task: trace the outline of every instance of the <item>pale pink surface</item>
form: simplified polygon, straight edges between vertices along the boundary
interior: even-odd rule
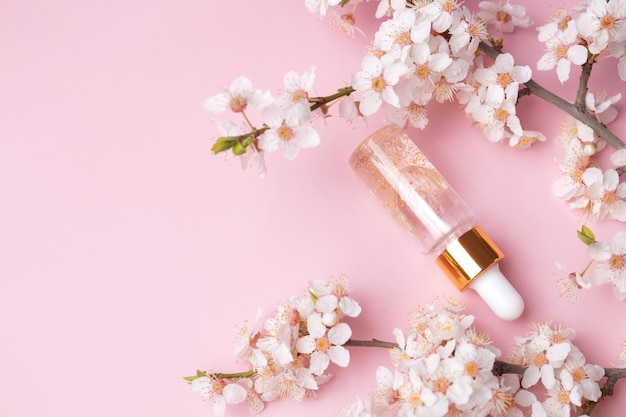
[[[409,310],[440,295],[461,298],[481,329],[491,335],[496,345],[507,353],[515,335],[526,335],[532,320],[549,319],[577,329],[576,342],[591,362],[606,366],[616,363],[626,331],[626,306],[614,299],[609,288],[596,288],[574,304],[557,296],[555,260],[571,268],[583,269],[586,249],[575,237],[583,219],[551,194],[551,184],[560,175],[552,158],[562,153],[553,139],[565,115],[536,99],[525,99],[519,111],[528,128],[542,130],[550,140],[526,152],[487,142],[456,105],[430,106],[431,125],[422,133],[412,132],[419,146],[474,210],[480,223],[508,255],[501,267],[528,303],[523,317],[511,324],[497,320],[474,293],[459,294],[361,185],[346,163],[358,141],[383,124],[379,116],[352,127],[333,116],[321,130],[322,145],[289,162],[274,154],[267,156],[268,174],[264,180],[209,152],[216,130],[201,103],[240,75],[248,75],[257,87],[278,91],[284,72],[317,66],[316,92],[326,95],[349,82],[350,75],[358,69],[365,41],[347,39],[307,12],[302,1],[101,1],[3,1],[0,7],[0,255],[0,358],[0,416],[9,417],[212,416],[212,410],[181,379],[198,368],[213,371],[239,370],[231,355],[238,326],[254,318],[257,306],[269,313],[283,297],[302,292],[309,280],[348,275],[364,310],[360,318],[351,321],[355,338],[392,340],[392,328],[405,326]],[[349,369],[332,368],[336,378],[320,390],[318,400],[270,403],[265,415],[329,416],[374,388],[376,366],[390,364],[385,350],[353,349]],[[507,43],[519,62],[534,65],[543,52],[533,29],[517,31]],[[600,63],[591,88],[624,91],[613,64]],[[626,387],[618,385],[615,397],[600,405],[594,414],[618,417],[626,406]],[[571,97],[573,86],[561,88],[554,73],[534,73],[537,80]],[[526,2],[536,23],[543,23],[550,12],[546,2]],[[599,238],[609,239],[622,224],[595,228]],[[610,127],[624,138],[626,131],[623,115]],[[377,22],[364,16],[362,28],[371,35]],[[245,407],[231,407],[227,416],[249,415]]]

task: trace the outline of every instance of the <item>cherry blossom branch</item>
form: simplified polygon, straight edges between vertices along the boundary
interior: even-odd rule
[[[520,96],[526,94],[531,94],[536,96],[564,111],[568,114],[592,128],[595,133],[616,149],[621,149],[626,147],[623,141],[587,112],[584,103],[584,96],[586,93],[586,81],[589,77],[591,70],[591,64],[583,64],[583,75],[581,75],[581,85],[585,86],[579,89],[576,102],[573,104],[560,97],[547,89],[532,79],[525,83],[525,89],[520,91]],[[502,53],[498,49],[482,41],[479,47],[482,52],[494,59]],[[583,95],[582,99],[579,97]]]
[[[626,368],[604,368],[606,381],[602,389],[602,396],[612,396],[614,391],[615,384],[621,379],[626,378]],[[373,347],[389,349],[399,348],[399,344],[390,342],[378,340],[379,339],[363,340],[349,339],[343,346],[356,347]],[[494,375],[499,376],[506,374],[514,374],[523,375],[527,367],[498,360],[496,360],[493,367],[492,372]],[[591,402],[585,413],[587,416],[595,406],[596,402]]]
[[[217,154],[226,151],[230,149],[235,155],[241,155],[245,153],[247,147],[253,144],[256,146],[260,136],[270,129],[265,123],[261,128],[255,128],[248,118],[244,111],[239,111],[243,116],[251,131],[238,135],[224,136],[217,138],[211,149],[213,153]],[[336,93],[327,96],[313,97],[308,97],[307,100],[310,105],[310,112],[320,109],[325,116],[328,111],[328,107],[336,102],[340,99],[348,96],[356,90],[352,86],[339,88]]]

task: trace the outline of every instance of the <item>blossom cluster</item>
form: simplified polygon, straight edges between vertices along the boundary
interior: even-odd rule
[[[192,389],[206,399],[213,399],[215,416],[223,415],[227,404],[246,403],[253,414],[263,410],[266,402],[284,398],[291,398],[299,401],[308,396],[313,396],[320,386],[333,376],[326,371],[331,363],[343,367],[348,366],[350,358],[349,352],[343,345],[351,338],[352,331],[348,324],[341,320],[345,317],[357,317],[361,311],[359,303],[349,296],[348,285],[343,279],[333,281],[312,281],[305,295],[290,297],[280,304],[275,315],[265,319],[259,311],[254,324],[243,332],[241,341],[235,351],[237,358],[246,362],[250,368],[242,372],[231,374],[198,372],[196,376],[186,378],[192,384]]]
[[[512,363],[523,367],[523,374],[513,373],[494,374],[493,368],[500,351],[491,344],[488,336],[477,331],[473,325],[474,317],[463,313],[458,303],[430,304],[421,308],[407,331],[394,330],[399,348],[390,350],[394,368],[380,367],[376,371],[377,388],[366,401],[358,400],[342,412],[342,417],[423,416],[433,417],[453,416],[479,416],[521,417],[526,409],[535,417],[558,416],[569,417],[572,409],[598,401],[602,394],[598,381],[606,374],[602,367],[587,363],[585,357],[573,343],[574,333],[572,329],[553,326],[546,322],[535,323],[533,332],[526,336],[516,338],[516,344],[510,352]],[[539,401],[536,394],[539,387],[544,390],[545,400]]]
[[[580,289],[589,289],[594,284],[598,285],[611,284],[616,298],[621,301],[626,300],[626,231],[618,231],[609,242],[597,241],[589,228],[584,227],[580,233],[581,239],[588,245],[587,252],[591,262],[583,272],[569,272],[563,264],[557,263],[560,274],[557,282],[562,294],[573,300],[578,300]],[[590,271],[590,281],[585,280],[584,276],[587,271]]]
[[[488,336],[478,332],[473,326],[474,316],[462,314],[460,305],[452,300],[426,305],[418,309],[408,330],[394,330],[398,347],[391,350],[392,369],[382,366],[376,370],[377,389],[370,396],[368,401],[358,401],[343,411],[342,417],[422,416],[441,417],[448,415],[463,416],[484,416],[501,412],[504,416],[514,404],[514,392],[519,386],[519,377],[515,375],[500,378],[494,375],[492,371],[496,357],[500,356],[500,351],[491,344]]]
[[[383,108],[388,120],[403,127],[407,125],[423,129],[428,123],[426,107],[433,100],[440,103],[457,99],[472,121],[483,130],[488,140],[498,142],[507,139],[512,146],[527,147],[537,140],[546,140],[542,133],[524,130],[516,113],[516,106],[521,86],[531,78],[532,72],[529,66],[515,65],[513,56],[507,53],[499,54],[490,64],[486,64],[484,55],[478,53],[479,45],[491,37],[486,23],[491,21],[500,22],[502,30],[510,31],[515,26],[527,27],[532,23],[522,6],[500,6],[490,2],[480,2],[480,12],[474,14],[465,6],[455,1],[407,2],[391,2],[386,12],[391,16],[382,23],[375,35],[372,47],[362,61],[360,70],[353,75],[352,86],[361,96],[358,109],[366,117]],[[509,17],[503,20],[502,13]]]
[[[526,367],[521,380],[522,389],[516,395],[515,400],[520,406],[531,407],[533,417],[559,416],[568,417],[574,409],[582,407],[590,402],[597,402],[602,394],[598,381],[604,377],[605,371],[602,367],[587,363],[585,357],[573,343],[575,333],[573,329],[554,326],[545,321],[535,323],[534,330],[527,337],[516,337],[516,344],[510,353],[512,362]],[[539,385],[546,390],[543,401],[538,400],[536,395],[528,389]]]
[[[308,101],[313,94],[313,85],[315,78],[315,68],[312,67],[301,75],[293,70],[284,75],[284,89],[275,97],[268,91],[254,88],[251,81],[245,76],[237,77],[226,90],[206,99],[204,106],[206,110],[215,113],[220,113],[228,109],[243,116],[246,123],[240,126],[232,122],[224,123],[216,122],[221,134],[213,149],[216,153],[231,148],[233,153],[240,156],[244,169],[251,165],[257,164],[260,176],[265,176],[265,165],[262,152],[281,151],[287,159],[295,159],[301,148],[316,147],[320,141],[319,133],[309,124],[316,114]],[[251,108],[260,111],[263,127],[259,129],[255,128],[247,114]],[[244,136],[243,142],[237,139]]]

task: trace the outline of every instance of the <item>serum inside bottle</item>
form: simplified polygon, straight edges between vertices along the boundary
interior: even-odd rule
[[[355,150],[350,159],[350,165],[355,172],[404,229],[414,237],[423,253],[436,256],[436,263],[460,291],[469,287],[478,293],[499,318],[506,320],[514,320],[522,314],[524,306],[522,298],[499,270],[498,262],[504,257],[502,252],[475,222],[473,212],[408,136],[397,126],[389,125],[372,134]]]

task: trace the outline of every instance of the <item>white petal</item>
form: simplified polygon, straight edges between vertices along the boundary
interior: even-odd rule
[[[365,116],[371,115],[378,111],[382,103],[382,99],[380,95],[372,91],[368,91],[363,94],[360,104],[359,108],[362,114]]]
[[[224,397],[227,404],[237,404],[243,402],[247,396],[247,390],[240,385],[235,383],[232,383],[227,385],[223,388],[222,393]]]
[[[522,83],[529,81],[532,76],[532,71],[530,67],[528,66],[516,66],[513,70],[514,78],[517,82]]]
[[[569,391],[574,387],[574,382],[573,377],[570,372],[565,369],[563,369],[559,375],[561,383],[563,387],[564,388]]]
[[[620,231],[615,234],[611,241],[611,250],[614,254],[622,256],[626,254],[626,232]]]
[[[514,67],[514,60],[513,56],[509,53],[505,53],[498,55],[495,61],[495,67],[499,73],[507,73],[512,71]]]
[[[226,402],[223,396],[215,396],[214,401],[213,408],[213,412],[216,417],[220,417],[224,415],[225,410]]]
[[[252,106],[258,109],[263,109],[273,103],[274,99],[271,93],[267,91],[256,90],[252,95],[249,102]]]
[[[310,363],[310,369],[313,374],[319,375],[323,374],[328,367],[330,362],[330,357],[324,352],[316,351],[311,354]]]
[[[548,348],[546,353],[546,357],[550,362],[554,362],[559,363],[558,367],[565,359],[571,350],[571,344],[567,342],[563,342],[552,345]]]
[[[537,69],[541,71],[545,71],[553,69],[556,63],[556,61],[554,55],[550,53],[545,53],[540,59],[537,63]]]
[[[271,129],[263,133],[259,138],[259,148],[265,151],[269,152],[273,152],[277,150],[280,140],[275,130]]]
[[[333,346],[327,351],[331,361],[341,367],[348,367],[350,359],[350,355],[349,351],[342,346]]]
[[[583,173],[581,177],[582,180],[585,185],[589,186],[593,184],[598,183],[602,184],[603,180],[603,172],[599,168],[591,167],[586,169]]]
[[[351,338],[352,332],[348,324],[344,323],[339,323],[332,327],[328,332],[328,338],[330,342],[334,345],[342,345],[347,342]]]
[[[545,410],[540,402],[537,401],[532,404],[532,410],[531,417],[547,417],[547,415],[546,410]]]
[[[307,328],[308,332],[313,338],[318,339],[322,337],[326,334],[327,328],[323,323],[321,315],[317,314],[312,314],[307,320]]]
[[[544,365],[540,368],[541,380],[541,381],[545,388],[550,389],[555,385],[556,381],[556,379],[554,373],[554,368],[550,365]]]
[[[560,59],[557,63],[557,71],[556,69],[557,76],[560,82],[563,83],[569,79],[570,73],[571,64],[569,60],[565,59]]]
[[[393,381],[393,376],[390,370],[384,366],[379,366],[376,371],[376,375],[377,385],[378,388],[391,388]]]
[[[619,59],[618,64],[618,71],[619,77],[622,81],[626,81],[626,58],[624,57],[623,57]]]
[[[317,301],[315,305],[317,311],[324,313],[331,312],[336,309],[338,305],[338,301],[336,295],[325,295],[327,296],[320,297]]]
[[[404,64],[400,63],[395,63],[386,67],[384,73],[384,79],[388,85],[392,86],[398,83],[399,79],[403,75],[407,72],[407,68]]]
[[[350,297],[345,296],[340,299],[339,306],[340,310],[344,314],[349,317],[358,317],[362,310],[358,302]]]
[[[246,77],[241,76],[232,81],[229,90],[232,95],[240,96],[245,97],[249,97],[252,92],[252,82]]]
[[[281,344],[271,353],[277,363],[281,365],[287,365],[293,361],[293,357],[290,350],[288,346]]]
[[[320,143],[320,137],[318,132],[311,126],[303,126],[295,131],[294,136],[292,139],[299,147],[306,148],[310,148],[318,146]]]
[[[515,402],[519,405],[523,407],[528,407],[532,405],[536,400],[536,396],[532,393],[526,390],[520,390],[515,396]]]
[[[229,105],[230,100],[228,95],[224,93],[220,93],[211,97],[210,97],[205,100],[204,105],[205,110],[214,113],[220,113],[224,111]]]
[[[383,90],[382,95],[382,99],[387,103],[393,106],[394,107],[399,107],[400,105],[399,98],[392,87],[387,87]]]
[[[299,353],[303,353],[307,354],[312,353],[315,349],[316,345],[316,341],[315,340],[312,336],[308,335],[299,338],[296,343],[296,349]]]
[[[430,21],[426,20],[420,22],[413,26],[411,30],[410,35],[411,40],[415,43],[421,43],[425,41],[428,37],[430,35],[431,27]]]
[[[536,384],[540,377],[540,372],[538,366],[529,366],[524,373],[522,379],[521,384],[523,388],[528,388]]]
[[[613,153],[610,157],[611,162],[615,165],[619,167],[624,166],[626,166],[626,148],[624,148],[613,152]]]
[[[611,254],[610,247],[608,243],[604,242],[596,242],[590,245],[589,245],[587,250],[589,257],[596,261],[605,261],[611,258]]]
[[[270,105],[263,110],[262,114],[262,118],[265,123],[270,127],[277,128],[281,126],[284,120],[284,115],[285,117],[284,111],[280,106],[276,105]]]

